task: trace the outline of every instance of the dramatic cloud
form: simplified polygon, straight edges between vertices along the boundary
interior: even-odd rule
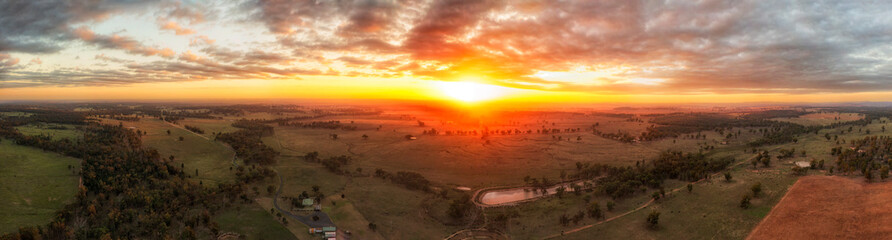
[[[228,8],[179,2],[87,1],[20,1],[0,3],[0,52],[53,53],[65,48],[67,42],[80,41],[102,49],[116,49],[138,57],[161,56],[165,58],[126,62],[103,55],[95,59],[117,64],[120,69],[105,69],[99,77],[75,77],[73,81],[111,82],[111,74],[120,73],[122,78],[145,73],[162,81],[241,78],[274,79],[323,74],[387,77],[408,76],[423,79],[451,81],[472,77],[503,86],[546,90],[604,93],[785,93],[852,92],[892,90],[892,22],[892,1],[717,1],[627,1],[440,0],[367,0],[339,1],[295,0],[246,0]],[[147,14],[158,21],[156,31],[171,31],[188,43],[188,48],[155,45],[169,42],[145,41],[135,32],[98,34],[89,29],[106,33],[90,25],[117,14]],[[29,71],[6,67],[5,74],[27,82]],[[232,31],[203,32],[209,25],[233,27]],[[49,72],[41,72],[33,81],[51,85],[56,81],[38,80]],[[59,71],[60,76],[72,77],[72,71]]]
[[[121,11],[143,5],[149,4],[153,1],[107,0],[73,0],[71,1],[3,1],[0,5],[0,52],[10,51],[34,53],[49,53],[61,50],[63,41],[70,39],[68,32],[70,24],[103,19],[111,13]]]
[[[89,43],[95,44],[101,48],[116,49],[121,49],[133,54],[137,54],[147,56],[159,55],[163,57],[172,57],[176,54],[169,48],[165,48],[161,49],[144,46],[139,42],[128,37],[116,35],[108,36],[99,35],[88,29],[83,27],[74,30],[73,34],[82,40]]]

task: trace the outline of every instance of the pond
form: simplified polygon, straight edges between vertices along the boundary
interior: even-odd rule
[[[547,193],[543,195],[540,191],[531,187],[525,187],[490,190],[483,192],[480,198],[480,203],[488,205],[495,205],[504,204],[528,200],[554,194],[556,193],[558,188],[562,186],[566,188],[566,192],[571,192],[574,190],[570,186],[573,184],[582,184],[586,181],[577,181],[571,182],[553,185],[547,189]]]

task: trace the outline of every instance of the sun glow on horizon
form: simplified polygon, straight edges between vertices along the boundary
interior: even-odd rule
[[[449,82],[445,81],[436,82],[436,88],[440,90],[441,93],[447,97],[463,102],[470,103],[496,99],[505,95],[508,93],[508,89],[504,87],[468,81]]]

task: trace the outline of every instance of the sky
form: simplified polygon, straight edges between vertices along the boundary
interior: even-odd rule
[[[637,1],[628,0],[608,1],[559,0],[551,1],[294,0],[184,1],[94,0],[49,1],[39,0],[0,1],[0,100],[130,99],[392,99],[478,101],[601,102],[811,102],[892,101],[892,1],[717,1],[713,0]]]

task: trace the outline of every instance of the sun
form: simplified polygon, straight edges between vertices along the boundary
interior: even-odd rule
[[[451,82],[441,81],[436,83],[436,87],[446,96],[453,99],[469,103],[495,99],[505,94],[505,90],[502,87],[474,82],[466,81]]]

